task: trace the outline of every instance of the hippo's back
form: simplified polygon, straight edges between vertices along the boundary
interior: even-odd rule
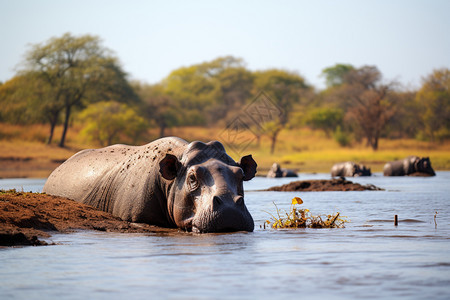
[[[144,190],[151,180],[155,180],[159,170],[156,166],[166,153],[177,155],[181,154],[187,142],[178,138],[171,137],[160,139],[142,146],[114,145],[98,149],[90,149],[81,151],[71,157],[51,173],[44,186],[43,192],[52,195],[64,197],[96,207],[102,210],[114,213],[114,206],[119,207],[121,203],[117,203],[117,198],[127,192],[127,197],[140,201],[146,191]],[[120,213],[119,217],[125,218],[128,213]]]
[[[346,177],[350,177],[354,176],[354,163],[350,162],[344,162],[340,163],[337,163],[332,166],[331,171],[331,176],[334,177],[341,176]]]

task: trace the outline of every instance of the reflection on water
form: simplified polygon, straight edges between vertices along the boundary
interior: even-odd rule
[[[387,178],[379,176],[351,179],[364,184],[370,183],[386,189],[385,191],[345,192],[259,192],[255,190],[286,183],[293,179],[274,179],[258,178],[246,183],[246,203],[255,220],[255,233],[200,234],[169,232],[158,234],[123,234],[81,231],[71,234],[56,234],[50,240],[60,244],[56,246],[0,249],[0,299],[45,298],[50,299],[59,298],[72,299],[89,298],[114,299],[167,298],[200,299],[223,298],[231,299],[295,297],[313,299],[323,298],[342,299],[380,298],[391,299],[450,299],[450,265],[450,172],[439,172],[434,178]],[[343,229],[265,230],[259,227],[275,209],[273,201],[282,209],[289,210],[290,198],[300,196],[304,201],[303,207],[310,209],[313,214],[339,212],[352,221]],[[300,179],[328,178],[327,174],[301,175]],[[394,227],[393,218],[396,213],[399,217],[399,225]],[[5,181],[0,179],[0,188],[4,188]],[[437,228],[433,221],[437,210]],[[16,183],[26,186],[29,182]]]

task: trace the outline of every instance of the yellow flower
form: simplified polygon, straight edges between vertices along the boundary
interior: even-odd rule
[[[292,200],[292,204],[295,205],[295,204],[299,204],[299,205],[303,203],[303,200],[299,197],[294,197]]]

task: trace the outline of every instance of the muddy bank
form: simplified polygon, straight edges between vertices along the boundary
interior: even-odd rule
[[[52,232],[70,232],[71,230],[82,229],[114,232],[135,233],[165,232],[174,230],[143,224],[139,224],[127,222],[115,217],[108,213],[97,210],[90,206],[78,203],[74,201],[63,198],[37,193],[31,193],[17,192],[13,190],[11,191],[0,191],[0,246],[29,245],[48,245],[41,238],[49,237]]]
[[[358,183],[354,183],[344,178],[335,178],[328,180],[304,180],[291,182],[285,185],[272,187],[265,191],[353,191],[376,190],[383,190],[373,185],[362,185]]]

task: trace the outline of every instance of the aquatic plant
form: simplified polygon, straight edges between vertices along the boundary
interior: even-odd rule
[[[310,213],[309,209],[298,208],[297,205],[301,205],[304,201],[299,197],[295,197],[292,199],[291,206],[289,212],[282,213],[275,203],[277,217],[269,213],[272,217],[272,221],[267,219],[264,225],[264,229],[266,223],[274,229],[289,228],[341,228],[345,227],[344,224],[349,221],[345,217],[340,216],[339,212],[325,216],[320,216],[322,215],[315,216]],[[286,214],[286,217],[282,216]]]

